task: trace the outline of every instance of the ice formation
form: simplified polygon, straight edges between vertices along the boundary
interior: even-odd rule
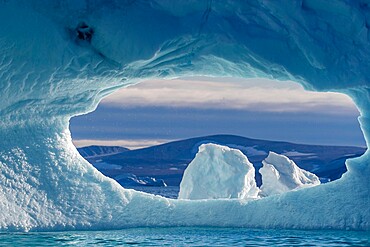
[[[304,228],[370,229],[369,193],[370,151],[358,158],[347,160],[348,171],[341,179],[327,184],[243,203],[237,200],[172,200],[124,189],[111,179],[105,177],[79,155],[72,143],[68,126],[70,117],[94,110],[101,99],[115,90],[149,78],[169,78],[194,75],[247,77],[266,77],[281,80],[293,80],[310,90],[340,92],[348,95],[354,100],[361,114],[359,119],[368,147],[370,140],[370,31],[370,7],[366,0],[347,1],[343,0],[324,1],[310,0],[287,1],[283,4],[279,1],[179,1],[161,0],[145,1],[85,0],[9,0],[0,2],[0,230],[114,229],[130,226],[189,225]]]
[[[319,178],[314,174],[300,168],[291,160],[286,156],[277,154],[273,152],[270,152],[267,158],[263,162],[263,167],[259,169],[260,174],[261,172],[262,178],[261,195],[266,196],[277,194],[281,194],[292,190],[296,190],[302,188],[315,186],[320,184]]]
[[[255,179],[255,169],[244,154],[239,150],[215,144],[202,144],[199,148],[199,150],[195,157],[185,170],[182,180],[180,184],[179,199],[208,199],[231,198],[245,199],[252,198],[257,198],[259,191]]]

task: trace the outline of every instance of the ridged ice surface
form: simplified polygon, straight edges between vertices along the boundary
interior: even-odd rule
[[[269,152],[268,157],[262,161],[263,167],[258,170],[262,177],[261,195],[268,196],[278,194],[282,194],[292,190],[298,190],[298,189],[316,186],[320,184],[319,178],[314,174],[310,172],[300,168],[291,160],[286,156],[277,154],[273,152]]]
[[[112,180],[103,176],[80,156],[71,142],[68,124],[70,118],[93,110],[101,99],[116,89],[150,78],[169,78],[195,75],[249,77],[264,77],[296,81],[311,90],[340,92],[350,95],[362,113],[359,120],[368,145],[370,137],[370,48],[369,44],[370,8],[367,1],[321,1],[317,0],[279,1],[174,1],[58,0],[7,0],[0,3],[0,230],[112,229],[129,226],[186,225],[310,228],[370,229],[369,195],[370,153],[365,153],[362,157],[347,161],[348,171],[340,180],[324,185],[249,202],[234,200],[185,201],[172,200],[124,189]]]

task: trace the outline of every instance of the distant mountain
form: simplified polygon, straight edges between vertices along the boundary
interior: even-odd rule
[[[115,154],[120,153],[131,150],[129,149],[124,147],[118,146],[103,146],[91,145],[93,146],[89,146],[78,148],[77,149],[81,155],[82,156],[85,158],[90,158],[103,156]]]
[[[269,151],[285,155],[294,161],[298,166],[315,174],[324,182],[338,179],[346,171],[345,162],[346,159],[362,155],[366,150],[366,148],[345,146],[333,146],[313,145],[297,144],[286,142],[261,140],[232,135],[215,135],[170,142],[165,144],[134,150],[125,150],[120,152],[105,154],[101,151],[99,156],[83,156],[103,173],[108,176],[114,178],[119,176],[124,173],[130,173],[140,177],[144,176],[153,177],[157,179],[163,179],[167,185],[178,186],[181,180],[183,172],[187,166],[195,156],[200,145],[204,143],[214,143],[240,149],[254,165],[256,169],[256,176],[257,184],[261,185],[261,177],[257,170],[262,166],[262,160],[267,157]]]

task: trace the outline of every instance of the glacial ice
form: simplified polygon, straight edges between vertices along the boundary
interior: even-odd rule
[[[146,79],[157,78],[169,79],[181,76],[227,76],[249,78],[260,77],[295,81],[309,90],[338,92],[350,95],[360,111],[359,121],[368,147],[370,143],[370,7],[366,0],[341,0],[325,1],[309,0],[287,1],[283,4],[279,1],[179,1],[161,0],[145,1],[85,0],[9,0],[0,2],[0,223],[0,230],[38,230],[111,229],[133,226],[224,226],[344,229],[370,229],[370,152],[346,162],[348,172],[339,180],[318,186],[246,202],[239,200],[173,200],[125,189],[111,179],[105,177],[80,156],[73,145],[68,127],[70,117],[93,111],[101,99],[119,88],[128,86]],[[83,23],[92,35],[87,39],[78,33]]]
[[[262,178],[261,195],[266,196],[285,193],[292,190],[296,190],[302,188],[315,186],[320,184],[319,178],[314,174],[298,167],[295,163],[286,156],[277,154],[273,152],[270,152],[267,158],[262,161],[263,167],[259,169],[260,174],[261,172]]]
[[[239,150],[215,144],[202,144],[199,148],[199,150],[195,157],[185,170],[182,180],[180,184],[179,199],[193,199],[191,200],[202,199],[236,198],[241,199],[257,198],[259,191],[255,179],[255,169],[246,156]]]

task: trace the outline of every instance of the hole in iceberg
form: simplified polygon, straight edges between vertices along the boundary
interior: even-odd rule
[[[76,31],[77,39],[81,41],[85,41],[89,43],[90,43],[94,33],[94,29],[88,25],[84,22],[80,22],[76,28]]]
[[[260,191],[259,196],[279,194],[313,184],[326,183],[340,178],[346,172],[345,159],[361,156],[365,151],[365,143],[357,121],[358,112],[352,101],[343,94],[307,92],[292,82],[280,82],[259,79],[247,80],[228,78],[210,78],[198,77],[173,80],[156,80],[143,82],[135,86],[122,89],[104,99],[95,112],[72,119],[71,126],[74,141],[81,155],[105,175],[114,179],[126,188],[131,188],[172,198],[177,198],[185,169],[191,163],[202,144],[213,143],[241,151],[254,166],[253,177]],[[283,165],[295,164],[286,169],[270,161],[283,156]],[[274,154],[267,161],[270,151]],[[261,174],[265,175],[265,186]]]

